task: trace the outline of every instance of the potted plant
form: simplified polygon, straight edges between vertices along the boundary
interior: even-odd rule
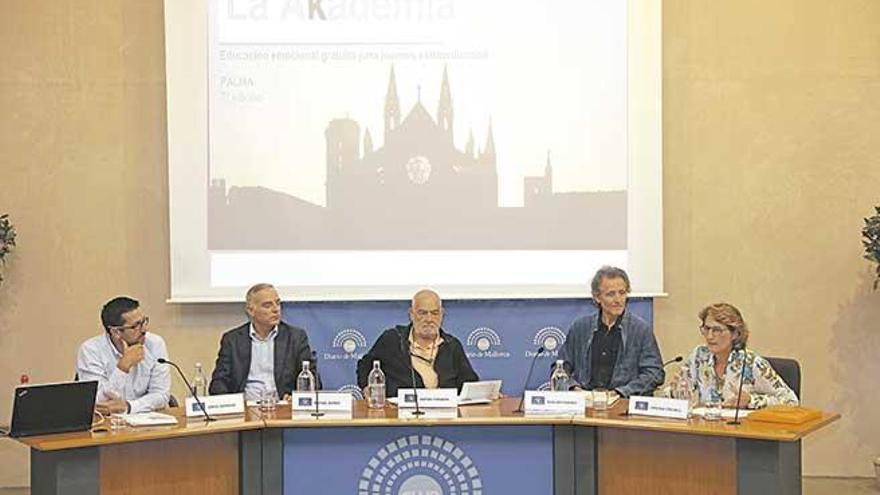
[[[5,266],[6,256],[12,249],[15,245],[16,232],[8,217],[8,214],[0,215],[0,267]],[[0,273],[0,284],[3,280],[2,273]]]
[[[874,291],[880,286],[880,206],[876,206],[874,215],[864,219],[865,225],[862,230],[863,244],[865,248],[865,253],[864,257],[876,264],[876,277],[873,284]]]
[[[873,284],[873,289],[876,290],[880,284],[880,206],[876,206],[874,215],[864,219],[865,225],[862,230],[863,244],[865,248],[865,253],[864,257],[876,264],[876,277]],[[880,457],[876,457],[873,462],[875,470],[875,474],[878,485],[880,485]]]

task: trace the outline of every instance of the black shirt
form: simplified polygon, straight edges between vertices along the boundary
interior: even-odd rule
[[[411,388],[413,375],[408,338],[412,330],[411,325],[400,325],[383,332],[368,352],[357,362],[357,371],[358,385],[363,389],[367,384],[368,376],[374,360],[379,360],[386,377],[386,397],[397,397],[398,388]],[[442,329],[438,330],[443,341],[438,348],[433,366],[438,376],[438,388],[455,388],[460,390],[464,382],[480,381],[473,369],[459,340]],[[419,372],[414,372],[416,388],[424,388],[424,382]]]
[[[601,310],[598,315],[598,328],[594,331],[591,346],[591,366],[590,381],[588,385],[588,389],[609,388],[618,354],[622,346],[622,333],[620,327],[622,317],[618,317],[609,329],[602,319]]]

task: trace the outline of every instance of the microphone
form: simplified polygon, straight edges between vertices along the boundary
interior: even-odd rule
[[[413,391],[416,409],[410,414],[417,417],[425,414],[425,412],[420,409],[418,397],[416,380],[415,375],[415,371],[412,362],[411,348],[407,344],[409,339],[405,339],[400,331],[397,331],[400,338],[401,348],[408,361],[411,373],[411,383]]]
[[[523,394],[521,400],[517,409],[512,412],[520,413],[524,412],[523,407],[524,404],[525,392],[528,386],[529,381],[532,375],[537,359],[546,349],[541,345],[538,349],[531,362],[530,368],[525,380],[523,388]]]
[[[317,380],[317,355],[315,350],[311,350],[311,356],[312,362],[314,365],[315,372],[314,373],[314,394],[315,410],[311,414],[312,417],[318,418],[324,416],[324,413],[319,411],[319,394]]]
[[[742,343],[734,346],[734,350],[742,352],[743,356],[743,362],[737,396],[736,395],[735,414],[734,420],[727,423],[729,425],[740,425],[741,423],[739,420],[738,416],[740,408],[740,401],[743,384],[745,373],[746,362],[745,345],[746,344]]]
[[[675,363],[681,362],[684,358],[680,355],[679,355],[674,358],[670,360],[663,363],[662,366],[664,368],[670,364]]]
[[[202,412],[205,417],[206,422],[214,421],[215,419],[211,417],[207,412],[204,403],[200,400],[194,387],[192,387],[185,376],[185,375],[177,364],[164,358],[158,358],[158,362],[161,364],[167,364],[173,366],[177,371],[187,387],[188,390],[193,394],[193,398],[199,406]]]

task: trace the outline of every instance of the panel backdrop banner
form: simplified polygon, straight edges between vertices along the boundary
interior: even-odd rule
[[[477,495],[485,493],[553,493],[553,431],[551,426],[438,426],[429,428],[395,427],[286,429],[284,433],[284,494],[315,493],[373,495],[409,495],[448,494]],[[315,473],[326,473],[329,468],[332,476],[319,476]],[[330,466],[327,459],[333,459]]]
[[[582,315],[595,314],[596,308],[591,301],[584,299],[557,299],[553,300],[514,300],[444,301],[445,316],[442,327],[461,341],[474,369],[482,379],[503,379],[502,392],[507,395],[521,395],[526,374],[538,348],[542,346],[547,350],[538,359],[528,389],[535,389],[547,385],[551,367],[574,319]],[[319,369],[325,390],[349,390],[358,398],[363,398],[356,379],[356,363],[371,347],[382,331],[395,325],[408,323],[409,301],[284,303],[283,318],[288,323],[306,329],[312,348],[316,353]],[[627,309],[652,324],[653,310],[651,299],[630,299]]]

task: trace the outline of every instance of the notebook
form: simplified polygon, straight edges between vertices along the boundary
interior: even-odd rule
[[[459,397],[458,405],[487,404],[498,398],[502,384],[502,380],[492,380],[490,381],[467,382],[463,384]]]
[[[9,434],[12,438],[46,434],[89,430],[91,426],[98,384],[98,381],[78,381],[60,383],[20,386],[14,389],[13,411]]]

